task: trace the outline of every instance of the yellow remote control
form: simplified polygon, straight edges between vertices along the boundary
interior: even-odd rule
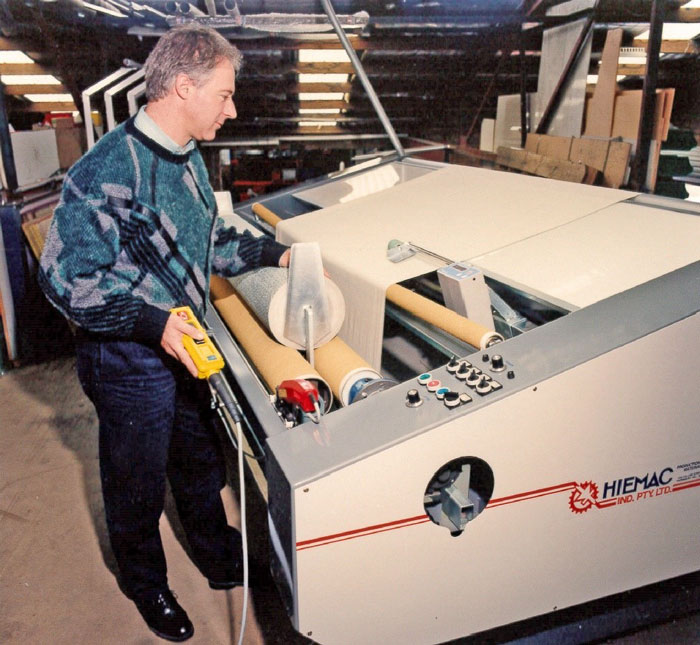
[[[191,357],[198,371],[198,378],[203,379],[207,379],[212,375],[218,373],[225,365],[223,358],[205,331],[188,306],[172,308],[170,312],[176,315],[184,321],[191,325],[201,332],[204,336],[202,340],[197,340],[187,335],[183,335],[183,345]]]

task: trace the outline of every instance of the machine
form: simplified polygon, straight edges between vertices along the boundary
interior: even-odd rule
[[[347,315],[339,338],[368,364],[360,396],[330,404],[320,419],[301,414],[293,422],[276,407],[275,392],[224,317],[226,293],[215,291],[207,319],[240,393],[248,442],[262,464],[273,553],[271,566],[295,629],[318,643],[440,643],[699,570],[698,514],[700,502],[700,208],[684,202],[491,171],[404,159],[356,168],[243,205],[232,217],[238,224],[287,242],[319,242],[326,268],[343,293]],[[474,297],[484,325],[491,313],[493,336],[473,346],[387,296],[396,285],[435,304],[469,312]],[[386,248],[396,238],[430,251],[392,262]],[[255,215],[261,205],[278,216],[272,226]],[[457,265],[445,272],[448,257]]]

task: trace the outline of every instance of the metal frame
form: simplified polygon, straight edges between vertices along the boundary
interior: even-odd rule
[[[91,96],[134,70],[130,67],[124,66],[86,89],[82,92],[83,108],[83,117],[86,130],[87,140],[87,146],[89,150],[95,143],[95,132],[91,114]]]
[[[123,90],[130,85],[142,79],[145,74],[145,70],[143,68],[138,70],[109,89],[104,93],[107,127],[109,131],[113,130],[117,125],[115,120],[113,100],[115,95]]]

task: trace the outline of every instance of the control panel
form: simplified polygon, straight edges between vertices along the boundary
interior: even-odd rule
[[[406,406],[417,407],[422,404],[424,397],[432,397],[443,402],[446,408],[453,409],[471,403],[475,397],[485,397],[502,389],[504,382],[515,378],[515,372],[506,363],[502,355],[483,353],[480,362],[473,356],[466,359],[451,358],[444,371],[440,369],[435,374],[427,372],[419,375],[416,379],[419,387],[410,389],[406,394]]]

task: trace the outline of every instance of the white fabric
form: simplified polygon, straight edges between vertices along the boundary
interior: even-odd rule
[[[346,319],[339,335],[376,369],[380,370],[386,288],[391,284],[435,270],[441,263],[421,253],[401,263],[392,263],[386,258],[387,244],[394,238],[409,241],[456,261],[466,261],[567,223],[616,202],[632,197],[634,193],[462,166],[447,166],[441,169],[386,190],[345,204],[339,204],[278,223],[276,239],[285,244],[301,241],[316,241],[320,243],[326,269],[343,293],[346,303]]]
[[[700,260],[700,217],[627,203],[612,205],[595,213],[500,250],[471,260],[489,275],[568,309],[581,308]]]

